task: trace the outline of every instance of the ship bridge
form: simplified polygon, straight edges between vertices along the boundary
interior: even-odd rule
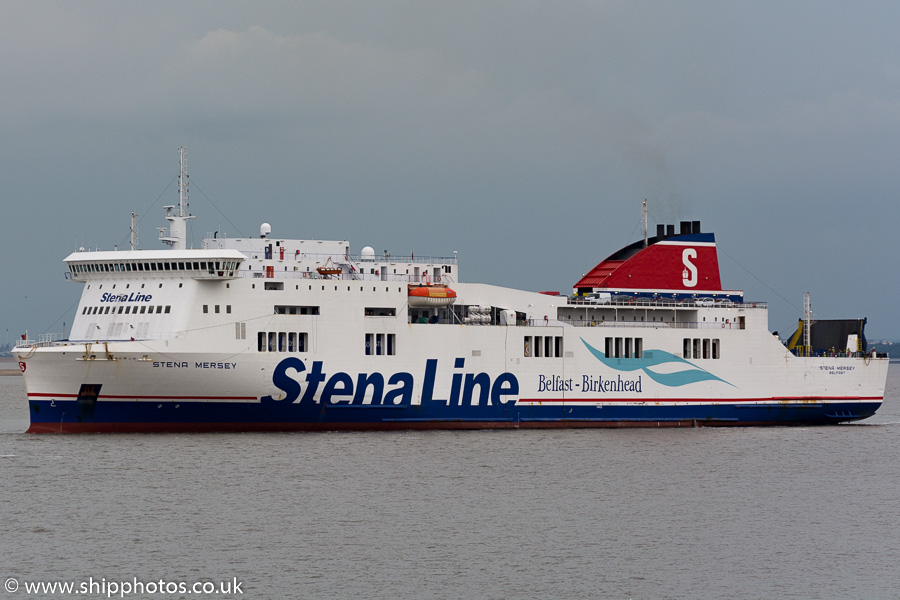
[[[79,282],[123,276],[157,278],[161,276],[169,276],[203,280],[223,280],[236,278],[246,256],[237,250],[223,249],[189,249],[191,250],[118,251],[74,252],[64,259],[68,266],[66,274],[67,280]]]

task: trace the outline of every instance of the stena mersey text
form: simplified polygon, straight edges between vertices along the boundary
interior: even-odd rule
[[[237,368],[237,364],[229,362],[194,362],[194,369],[208,369],[233,370]],[[186,369],[190,367],[190,363],[187,361],[153,361],[152,368]]]
[[[132,293],[128,294],[123,294],[103,293],[100,299],[100,302],[149,302],[152,298],[151,294]]]
[[[519,392],[519,380],[511,373],[502,373],[493,379],[486,373],[464,373],[465,358],[454,359],[454,373],[438,376],[438,359],[427,359],[421,384],[417,384],[414,374],[407,372],[396,372],[388,376],[378,372],[360,373],[355,376],[342,372],[330,374],[324,371],[322,361],[313,361],[309,370],[301,359],[289,356],[277,364],[272,376],[272,382],[282,393],[261,397],[262,402],[307,403],[338,403],[384,405],[407,405],[441,403],[449,405],[494,406],[514,402]],[[445,389],[449,379],[449,390],[448,397],[438,397],[435,389]],[[416,400],[413,393],[417,390],[421,390],[420,396]],[[443,385],[435,386],[438,379]]]

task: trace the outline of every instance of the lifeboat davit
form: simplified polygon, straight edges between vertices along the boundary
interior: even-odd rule
[[[443,285],[423,285],[421,286],[410,286],[408,293],[408,303],[411,308],[439,307],[452,305],[456,300],[457,295],[455,291]]]

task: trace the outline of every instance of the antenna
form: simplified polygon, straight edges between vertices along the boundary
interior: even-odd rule
[[[648,219],[647,200],[645,199],[642,205],[642,221],[643,239],[644,237],[643,246],[645,249],[648,245]]]
[[[188,200],[189,196],[188,181],[188,176],[186,172],[186,147],[179,147],[180,162],[179,185],[179,213],[177,216],[182,217],[186,216],[185,210],[189,204]]]
[[[813,323],[811,305],[810,292],[804,292],[804,327],[803,342],[805,355],[809,357],[811,350],[811,324]]]
[[[130,249],[133,251],[137,249],[138,243],[138,223],[137,216],[132,210],[131,215],[131,227],[130,232],[131,236],[130,243]]]

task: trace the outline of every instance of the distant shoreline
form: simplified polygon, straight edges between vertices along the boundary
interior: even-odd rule
[[[14,376],[21,375],[21,372],[12,356],[0,356],[0,376]]]

